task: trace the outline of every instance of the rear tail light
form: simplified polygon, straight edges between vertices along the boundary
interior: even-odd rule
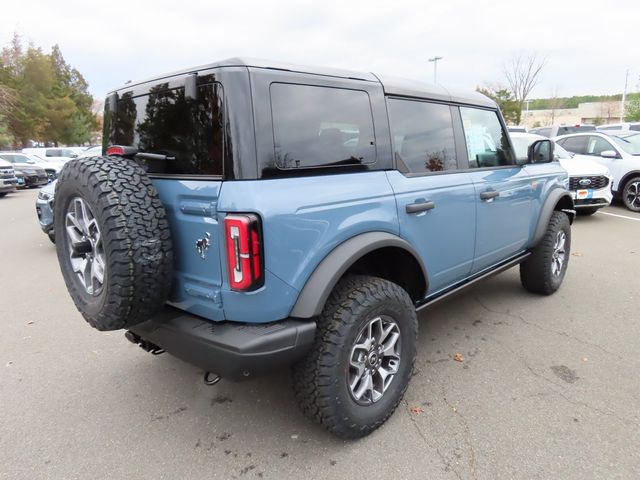
[[[121,146],[109,146],[106,152],[107,155],[116,155],[120,156],[124,155],[124,148]]]
[[[106,151],[106,155],[120,156],[129,157],[134,155],[138,152],[137,148],[133,146],[121,145],[110,145]]]
[[[225,233],[227,256],[227,266],[230,286],[232,290],[241,291],[247,291],[254,290],[263,285],[264,281],[262,251],[262,241],[259,216],[252,214],[234,214],[225,217]]]

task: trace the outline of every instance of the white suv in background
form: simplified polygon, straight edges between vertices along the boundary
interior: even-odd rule
[[[628,209],[635,212],[640,212],[640,132],[622,132],[618,131],[606,134],[596,132],[580,133],[556,137],[555,141],[567,150],[576,154],[575,159],[590,159],[608,168],[613,177],[612,188],[614,196],[619,197]]]
[[[610,205],[612,198],[611,185],[612,177],[607,168],[588,159],[576,158],[556,143],[554,151],[554,155],[569,175],[569,190],[573,193],[576,212],[582,215],[593,215],[598,209]],[[518,160],[526,159],[529,145],[535,141],[546,138],[539,135],[528,133],[515,133],[509,133],[517,156]]]

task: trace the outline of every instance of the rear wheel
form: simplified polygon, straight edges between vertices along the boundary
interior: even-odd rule
[[[0,198],[1,198],[7,195],[8,192],[1,192],[0,194]]]
[[[570,254],[571,240],[571,228],[568,216],[564,212],[554,211],[549,222],[547,230],[539,244],[533,249],[532,253],[526,261],[520,264],[520,278],[525,289],[533,293],[548,295],[554,293],[560,286],[566,273]]]
[[[304,414],[320,423],[332,433],[344,438],[357,438],[367,435],[384,423],[397,407],[408,385],[416,353],[417,321],[415,309],[409,295],[398,285],[383,279],[367,276],[349,276],[340,281],[332,293],[318,321],[315,343],[307,357],[293,367],[294,388],[297,400]]]
[[[623,202],[628,209],[635,212],[640,212],[640,177],[633,177],[626,183],[623,190],[622,197]]]

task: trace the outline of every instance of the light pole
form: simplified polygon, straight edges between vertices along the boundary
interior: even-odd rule
[[[434,66],[434,84],[437,84],[437,63],[438,61],[443,59],[444,58],[440,56],[436,56],[427,60],[430,62],[433,62]]]
[[[627,69],[626,72],[625,81],[625,85],[622,98],[621,105],[621,111],[620,120],[621,124],[624,120],[625,114],[625,107],[627,90],[628,82],[629,69]]]

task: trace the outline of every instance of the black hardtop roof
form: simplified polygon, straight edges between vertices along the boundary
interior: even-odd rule
[[[267,60],[242,57],[233,57],[221,61],[185,69],[135,82],[129,83],[108,93],[109,94],[138,85],[163,79],[216,68],[227,67],[246,67],[271,69],[358,80],[380,83],[387,95],[405,96],[465,104],[475,105],[492,108],[496,108],[496,104],[489,98],[477,92],[471,91],[462,92],[449,90],[441,86],[428,83],[383,75],[379,76],[373,73],[346,70],[337,68],[299,65]]]

